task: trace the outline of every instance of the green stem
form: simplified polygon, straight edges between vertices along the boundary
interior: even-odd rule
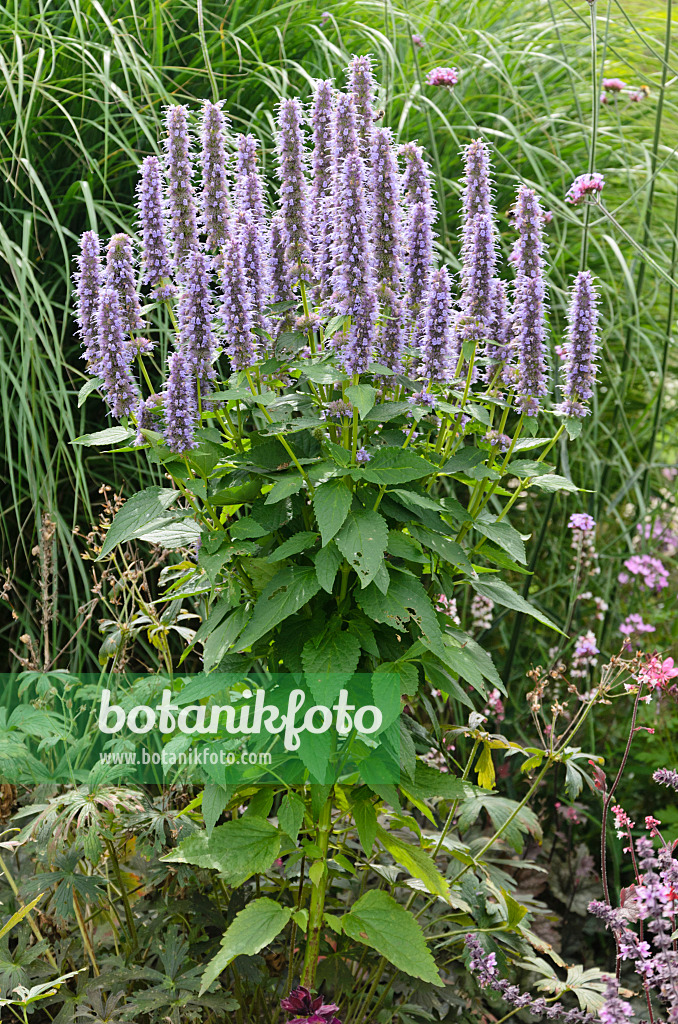
[[[322,856],[320,860],[313,863],[322,863],[323,871],[319,881],[313,885],[310,902],[307,938],[301,984],[311,990],[314,988],[321,934],[328,874],[327,863],[327,856],[329,845],[329,839],[332,826],[331,820],[332,802],[331,798],[326,801],[319,818],[316,844],[322,852]]]
[[[127,888],[123,880],[119,862],[114,845],[111,840],[105,838],[105,843],[107,847],[122,899],[129,938],[132,950],[138,949],[138,937],[134,920],[131,909]]]

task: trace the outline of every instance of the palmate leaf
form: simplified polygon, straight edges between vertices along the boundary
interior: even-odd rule
[[[311,567],[288,567],[281,570],[263,590],[255,605],[250,619],[234,646],[240,652],[250,646],[281,622],[295,613],[317,594],[320,588],[315,568]]]
[[[527,807],[522,807],[509,823],[509,820],[519,806],[515,801],[499,796],[493,793],[476,790],[477,795],[467,798],[462,804],[458,821],[459,832],[463,833],[472,825],[483,810],[487,812],[495,829],[502,830],[502,836],[511,847],[519,853],[523,851],[523,835],[528,832],[541,843],[542,832],[538,817]]]
[[[376,950],[398,969],[412,976],[439,987],[443,986],[432,955],[427,947],[421,927],[412,914],[401,905],[391,896],[381,890],[371,890],[358,899],[349,912],[339,919],[344,932],[351,938]]]

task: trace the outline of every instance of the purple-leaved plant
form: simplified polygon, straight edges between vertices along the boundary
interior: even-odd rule
[[[100,244],[99,236],[93,231],[87,231],[82,234],[80,241],[80,252],[76,258],[77,269],[74,275],[76,298],[76,319],[79,328],[78,332],[83,350],[82,357],[91,373],[99,374],[99,350],[97,316],[102,279]]]
[[[137,187],[139,222],[143,245],[144,283],[150,287],[152,297],[162,300],[171,298],[177,292],[171,280],[172,269],[166,240],[162,172],[160,161],[156,156],[148,156],[142,162],[139,182]]]

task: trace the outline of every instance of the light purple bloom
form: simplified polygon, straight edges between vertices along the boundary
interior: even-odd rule
[[[303,117],[300,101],[294,98],[282,101],[279,113],[278,156],[279,160],[280,199],[285,257],[291,284],[309,279],[309,270],[311,258],[308,201],[308,192],[304,164],[305,159],[302,127]]]
[[[408,205],[412,206],[418,203],[425,203],[431,207],[433,221],[433,203],[430,166],[424,157],[424,148],[413,143],[405,143],[399,149],[399,155],[403,157],[405,162],[405,169],[402,180],[402,186],[408,200]]]
[[[596,356],[598,348],[598,321],[597,294],[590,271],[582,271],[575,278],[568,315],[568,340],[563,367],[563,389],[564,399],[559,408],[566,416],[584,417],[590,411],[584,403],[593,395],[593,386],[596,376]]]
[[[201,139],[202,145],[201,157],[202,167],[202,223],[206,236],[206,243],[209,251],[216,253],[230,234],[230,217],[225,148],[225,132],[227,125],[227,120],[221,108],[222,104],[204,101],[202,113]]]
[[[660,559],[649,555],[633,555],[623,563],[627,572],[618,574],[618,581],[624,584],[630,581],[630,575],[638,577],[641,588],[656,591],[660,591],[668,586],[669,573]]]
[[[262,227],[266,220],[266,212],[264,202],[264,188],[260,173],[257,154],[258,142],[253,134],[238,136],[236,160],[236,200],[239,212],[249,212],[253,215],[258,227]]]
[[[543,260],[544,245],[542,237],[543,218],[540,204],[535,192],[520,185],[515,210],[518,238],[516,250],[516,276],[513,311],[513,331],[519,359],[518,378],[516,384],[518,409],[529,416],[537,415],[540,405],[540,400],[547,392],[546,337],[545,307],[546,301]]]
[[[491,292],[492,313],[491,320],[491,327],[486,346],[486,351],[488,362],[486,373],[486,381],[498,386],[502,380],[506,380],[511,372],[509,363],[511,358],[510,340],[511,330],[511,321],[508,310],[507,292],[505,283],[496,278],[492,283]]]
[[[107,247],[106,268],[104,278],[105,286],[116,290],[119,298],[123,328],[126,333],[131,333],[143,327],[144,323],[141,314],[141,308],[134,275],[132,242],[130,237],[122,232],[112,236]]]
[[[139,399],[138,387],[132,375],[130,366],[133,356],[133,350],[126,337],[122,311],[118,292],[112,287],[105,287],[101,290],[98,311],[98,339],[99,359],[97,371],[104,381],[103,387],[111,412],[117,417],[127,415],[137,406]]]
[[[468,237],[468,247],[462,253],[460,314],[457,321],[456,330],[459,346],[467,341],[480,341],[487,338],[493,327],[493,294],[496,260],[494,224],[489,216],[479,213],[473,218],[473,222],[464,230]]]
[[[292,301],[294,299],[286,272],[285,255],[285,249],[282,234],[282,219],[278,213],[271,218],[268,246],[268,278],[272,304]],[[271,327],[272,333],[276,336],[291,325],[295,310],[291,308],[277,316]]]
[[[160,300],[168,299],[176,292],[171,280],[172,272],[165,234],[162,176],[160,161],[154,156],[147,156],[142,163],[140,180],[137,188],[139,219],[143,243],[144,282],[150,286],[152,296]]]
[[[255,324],[259,327],[268,332],[270,326],[268,320],[263,313],[263,309],[267,304],[270,291],[268,272],[268,265],[263,250],[259,227],[252,212],[246,212],[239,215],[239,235],[245,274],[250,293],[250,306]]]
[[[378,295],[384,308],[380,323],[377,344],[378,361],[396,372],[402,370],[402,353],[404,342],[402,303],[400,297],[403,273],[403,253],[400,179],[390,128],[378,128],[374,133],[371,157],[372,170],[371,179],[371,190],[373,206],[372,221],[372,239]]]
[[[626,83],[622,80],[618,78],[603,78],[602,86],[604,90],[615,93],[623,91],[626,87]]]
[[[572,183],[565,197],[565,201],[573,205],[579,205],[587,196],[601,193],[604,187],[605,182],[604,175],[596,172],[579,175]]]
[[[618,986],[616,980],[612,977],[608,977],[605,993],[605,1001],[598,1011],[598,1017],[602,1024],[627,1024],[628,1019],[634,1016],[634,1012],[632,1006],[627,1002],[621,999],[618,994]]]
[[[356,462],[360,464],[364,464],[370,461],[371,457],[367,450],[363,446],[356,451]]]
[[[431,86],[451,89],[458,83],[459,77],[458,69],[450,67],[437,67],[428,73],[426,79],[426,83]]]
[[[170,355],[168,361],[169,371],[164,398],[165,410],[165,440],[170,450],[175,454],[183,455],[196,446],[195,431],[197,420],[196,393],[196,385],[185,356],[180,350]]]
[[[406,268],[407,294],[406,301],[411,321],[414,326],[414,335],[416,340],[420,329],[418,322],[429,288],[433,251],[432,212],[431,208],[426,202],[419,202],[412,208],[407,233],[408,258]]]
[[[678,791],[678,771],[662,768],[656,770],[653,774],[653,779],[659,784],[668,786]]]
[[[99,361],[97,315],[102,279],[99,236],[93,231],[87,231],[82,234],[80,241],[80,252],[76,259],[78,269],[74,275],[77,299],[76,304],[76,318],[79,328],[79,334],[83,350],[82,356],[91,372],[97,374]]]
[[[215,371],[212,365],[215,351],[214,316],[207,259],[204,254],[197,252],[189,253],[179,306],[179,328],[180,346],[185,358],[185,365],[192,376],[199,382],[202,395],[208,392],[211,382],[215,377]]]
[[[256,353],[252,328],[251,304],[245,275],[240,239],[236,238],[227,240],[224,247],[222,272],[223,302],[221,315],[224,325],[224,335],[225,349],[234,369],[238,371],[248,368],[256,361]]]
[[[584,532],[594,530],[596,527],[596,523],[592,516],[586,513],[575,513],[571,515],[567,525],[569,529],[578,530]]]
[[[347,80],[348,90],[353,97],[356,113],[356,121],[361,155],[365,158],[369,155],[372,139],[374,111],[373,107],[376,89],[376,81],[373,71],[373,61],[370,55],[358,56],[354,55],[349,63],[347,71]]]
[[[314,274],[320,285],[320,295],[323,299],[331,288],[330,281],[332,269],[332,229],[334,218],[332,199],[334,173],[333,128],[333,82],[329,79],[318,83],[315,92],[311,112],[311,120],[313,144],[312,163],[312,181],[313,221],[312,225]]]
[[[444,267],[433,273],[427,298],[424,319],[424,328],[421,348],[422,354],[421,373],[427,380],[441,382],[449,378],[451,302],[450,285],[448,270]]]
[[[167,107],[166,120],[167,134],[165,142],[166,154],[167,203],[175,269],[178,277],[182,277],[185,267],[185,261],[189,253],[199,248],[198,231],[194,191],[192,180],[194,171],[191,157],[188,124],[188,107],[180,105]]]

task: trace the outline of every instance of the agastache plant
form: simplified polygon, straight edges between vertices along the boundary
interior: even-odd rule
[[[590,271],[582,271],[576,277],[572,291],[570,306],[568,312],[568,338],[563,366],[563,388],[564,400],[559,408],[566,416],[583,417],[590,411],[585,404],[592,396],[596,373],[596,357],[598,346],[598,298]]]
[[[176,290],[172,282],[172,270],[165,233],[163,185],[162,170],[159,159],[154,156],[147,156],[142,163],[140,179],[137,190],[139,218],[143,244],[144,283],[149,286],[151,296],[158,299],[169,299],[175,294]]]
[[[516,250],[516,277],[512,315],[513,335],[518,357],[518,372],[515,386],[518,408],[527,416],[536,416],[540,408],[542,399],[547,393],[546,332],[546,290],[544,278],[544,243],[542,237],[543,216],[539,200],[533,190],[520,185],[515,210],[515,219],[518,235]]]
[[[333,211],[331,206],[334,168],[333,151],[333,108],[334,92],[332,80],[324,80],[317,85],[311,110],[311,122],[313,147],[312,164],[313,269],[319,282],[321,297],[326,297],[329,289],[332,263],[332,235]]]
[[[178,351],[171,354],[168,361],[169,371],[164,398],[165,416],[165,440],[170,451],[175,454],[184,455],[196,446],[195,431],[197,422],[196,385],[188,360],[182,351]]]
[[[305,282],[309,279],[310,255],[310,230],[308,200],[308,185],[305,172],[305,156],[303,132],[303,114],[300,102],[297,98],[281,101],[279,115],[278,152],[282,225],[286,259],[290,283]]]
[[[98,374],[99,355],[97,315],[100,291],[102,283],[102,275],[99,236],[93,231],[87,231],[82,234],[80,242],[80,252],[77,258],[77,270],[74,276],[76,296],[76,319],[79,327],[78,331],[83,349],[82,357],[85,361],[90,372]]]
[[[349,63],[347,75],[348,92],[352,95],[356,112],[357,132],[359,139],[361,155],[365,158],[369,155],[372,139],[374,113],[373,108],[376,90],[376,81],[373,71],[373,62],[370,56],[354,56]]]
[[[235,192],[237,208],[239,213],[251,213],[258,227],[263,227],[266,219],[266,212],[264,202],[264,189],[259,170],[257,154],[258,142],[254,135],[238,136],[236,159],[236,173]]]
[[[168,107],[166,117],[167,134],[165,143],[166,153],[165,166],[167,182],[167,204],[175,272],[178,278],[182,278],[185,267],[185,261],[189,253],[199,248],[198,227],[193,178],[194,170],[188,124],[188,107],[179,105]]]
[[[126,334],[124,316],[118,292],[113,287],[104,287],[100,294],[98,312],[98,359],[97,372],[102,377],[104,390],[112,414],[117,417],[129,414],[136,406],[139,399],[139,392],[131,370],[134,353]]]
[[[205,394],[215,376],[213,365],[216,341],[213,326],[213,305],[207,257],[203,253],[195,251],[188,256],[182,294],[179,305],[180,345],[185,357],[185,362],[191,373],[200,384],[201,392]]]
[[[112,288],[117,292],[120,306],[123,328],[126,333],[137,331],[144,326],[139,298],[137,291],[134,270],[134,260],[131,237],[123,233],[118,233],[110,239],[107,249],[104,283],[107,288]]]
[[[226,170],[225,139],[227,121],[219,103],[205,101],[202,110],[201,140],[202,188],[201,198],[202,212],[202,224],[206,237],[207,249],[213,252],[217,251],[230,235],[230,215],[228,182]]]
[[[224,342],[226,351],[233,366],[237,371],[249,368],[257,360],[254,341],[251,302],[243,261],[242,242],[238,236],[225,244],[223,251],[222,279],[223,299],[221,314],[224,325]]]
[[[401,295],[403,268],[402,206],[401,183],[390,129],[380,128],[374,132],[371,157],[372,172],[371,189],[373,206],[372,215],[372,244],[374,256],[374,269],[378,295],[384,311],[377,339],[377,353],[380,361],[396,373],[402,368],[402,352],[404,343],[403,310]]]

